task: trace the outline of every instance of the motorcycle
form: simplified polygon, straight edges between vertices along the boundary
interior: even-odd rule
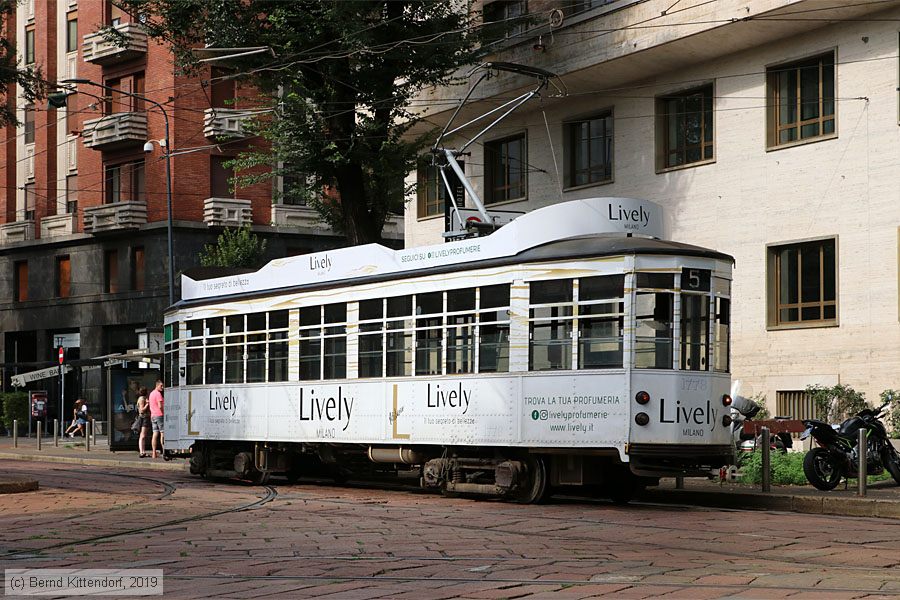
[[[804,458],[803,468],[808,481],[819,490],[829,491],[835,488],[842,478],[858,478],[859,458],[857,444],[858,432],[864,429],[866,433],[866,472],[870,475],[882,474],[886,469],[897,483],[900,484],[900,456],[889,440],[884,424],[879,420],[884,416],[883,411],[892,403],[889,401],[877,409],[867,408],[837,426],[813,419],[802,420],[806,428],[801,437],[802,441],[812,436],[818,446],[811,449]]]

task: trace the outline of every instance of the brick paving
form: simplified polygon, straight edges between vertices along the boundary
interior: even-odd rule
[[[0,473],[39,479],[40,491],[0,496],[0,562],[5,567],[164,568],[166,598],[221,598],[440,599],[727,598],[899,598],[900,590],[900,520],[700,509],[644,505],[618,506],[601,502],[565,500],[542,506],[523,506],[488,500],[447,499],[434,494],[275,482],[276,498],[250,510],[209,515],[254,503],[268,493],[264,487],[210,482],[179,472],[102,469],[72,465],[0,461]]]

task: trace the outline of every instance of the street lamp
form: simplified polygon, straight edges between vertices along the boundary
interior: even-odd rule
[[[166,168],[167,223],[168,271],[169,305],[174,304],[174,280],[175,262],[173,244],[173,223],[171,177],[171,147],[169,137],[169,120],[167,112],[161,104],[145,96],[128,91],[118,89],[83,78],[63,79],[61,84],[82,84],[89,85],[144,101],[156,106],[161,112],[164,118],[165,130],[163,139],[158,142],[165,152]],[[147,142],[144,146],[144,152],[152,152],[152,142]]]

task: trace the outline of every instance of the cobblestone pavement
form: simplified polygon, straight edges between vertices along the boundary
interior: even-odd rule
[[[0,496],[0,561],[4,568],[163,568],[166,597],[388,599],[613,598],[900,598],[900,522],[880,519],[704,509],[643,504],[619,506],[599,501],[558,498],[548,505],[526,506],[483,500],[452,499],[414,491],[306,484],[258,486],[210,482],[178,472],[124,471],[78,466],[0,461],[0,473],[38,478],[40,491]]]

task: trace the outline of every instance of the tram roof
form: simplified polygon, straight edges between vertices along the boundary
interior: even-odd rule
[[[545,243],[522,251],[513,255],[448,265],[435,266],[406,271],[374,274],[350,278],[309,283],[184,300],[177,303],[175,307],[197,306],[217,301],[233,301],[279,294],[361,285],[394,279],[418,277],[459,271],[466,269],[480,269],[515,264],[543,262],[557,260],[632,255],[667,255],[709,258],[734,263],[734,258],[728,254],[689,244],[660,239],[607,233],[578,236]]]

